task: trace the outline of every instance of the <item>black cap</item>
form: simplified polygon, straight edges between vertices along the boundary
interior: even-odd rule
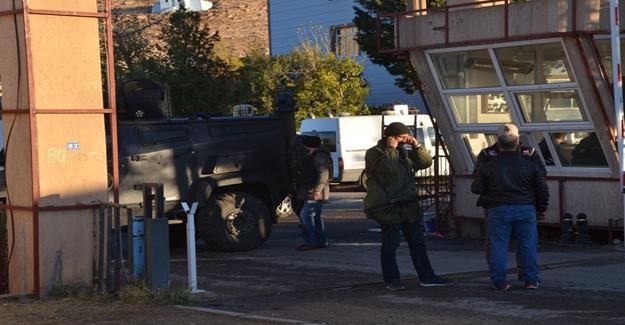
[[[313,148],[320,148],[321,144],[321,140],[320,138],[316,136],[304,135],[302,138],[302,142],[306,147]]]
[[[384,131],[384,136],[396,136],[406,134],[410,134],[410,131],[407,126],[400,122],[394,122],[390,124],[389,124]]]

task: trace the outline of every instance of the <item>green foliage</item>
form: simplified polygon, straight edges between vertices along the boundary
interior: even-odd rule
[[[81,286],[54,285],[48,296],[53,299],[76,299],[84,302],[99,303],[113,303],[120,302],[125,304],[140,305],[182,305],[191,303],[191,297],[189,291],[185,289],[178,289],[160,290],[152,293],[144,281],[132,282],[125,286],[115,293],[99,293],[89,287]]]
[[[138,305],[182,305],[189,304],[191,299],[189,291],[183,289],[177,290],[160,290],[152,293],[144,282],[136,282],[138,283],[133,283],[121,289],[118,294],[119,299],[122,303]]]
[[[219,44],[220,38],[218,33],[212,33],[201,21],[201,14],[186,10],[182,5],[179,10],[166,17],[158,31],[150,30],[150,23],[131,18],[117,18],[115,54],[118,80],[125,81],[136,78],[147,78],[169,87],[174,115],[184,115],[197,112],[207,112],[214,115],[230,115],[232,105],[247,103],[254,105],[260,114],[272,114],[277,95],[282,92],[290,92],[299,108],[297,119],[301,120],[311,114],[318,116],[336,115],[340,113],[363,114],[367,112],[364,102],[369,90],[361,76],[363,69],[362,65],[348,58],[339,58],[311,43],[304,44],[289,55],[270,57],[260,51],[250,51],[245,58],[237,58],[226,48]],[[152,39],[147,35],[152,32]]]
[[[304,43],[290,55],[290,72],[295,74],[295,86],[293,95],[298,107],[298,111],[296,115],[296,123],[312,114],[319,116],[337,115],[341,113],[348,113],[352,115],[363,114],[367,112],[364,102],[370,90],[361,75],[364,70],[363,66],[349,58],[337,58],[333,53],[323,52],[318,45]]]
[[[121,80],[128,80],[138,78],[150,78],[153,73],[159,70],[159,56],[153,43],[149,40],[145,31],[149,26],[142,22],[134,16],[124,16],[115,18],[113,35],[116,79]]]
[[[239,72],[241,83],[241,98],[245,98],[247,102],[252,102],[263,113],[270,112],[274,104],[274,99],[278,93],[287,92],[291,94],[295,100],[298,108],[296,115],[296,123],[312,114],[320,116],[336,115],[340,113],[349,113],[353,115],[364,114],[368,111],[364,103],[369,89],[361,75],[364,69],[362,65],[348,58],[338,58],[332,53],[322,51],[320,46],[309,43],[305,43],[289,54],[271,58],[259,53],[252,53],[243,59],[244,66]]]
[[[228,100],[233,92],[232,74],[227,64],[221,59],[213,55],[213,48],[220,39],[218,33],[212,34],[207,27],[201,23],[200,13],[186,10],[182,4],[180,8],[169,16],[167,23],[162,26],[161,33],[164,43],[161,47],[161,51],[165,54],[159,80],[170,87],[170,91],[174,113],[180,115],[198,112],[207,112],[219,115],[227,114],[231,105]]]
[[[281,80],[283,80],[287,74],[285,70],[286,66],[284,58],[282,57],[271,58],[259,51],[253,51],[242,59],[243,67],[238,71],[240,83],[238,90],[237,98],[242,102],[250,103],[258,109],[258,114],[268,114],[272,113],[274,105],[274,98],[277,92],[285,89]]]

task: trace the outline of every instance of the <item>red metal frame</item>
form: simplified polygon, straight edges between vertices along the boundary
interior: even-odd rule
[[[114,203],[119,203],[119,168],[118,164],[117,121],[114,70],[112,27],[112,7],[111,0],[104,0],[105,6],[104,12],[90,12],[31,9],[27,0],[22,0],[22,9],[6,11],[0,11],[0,16],[14,15],[12,16],[22,15],[26,37],[25,48],[25,57],[28,80],[28,87],[29,109],[4,109],[0,114],[29,114],[31,147],[32,207],[10,205],[0,205],[0,209],[15,211],[32,211],[33,217],[33,295],[39,298],[40,290],[40,280],[39,223],[39,211],[65,211],[88,210],[96,209],[100,205],[86,205],[82,204],[62,206],[39,206],[40,197],[38,143],[38,136],[36,124],[36,117],[40,114],[103,114],[108,115],[110,120],[109,124],[112,150],[111,156],[112,162]],[[109,108],[65,109],[37,109],[35,98],[35,85],[32,77],[33,73],[30,31],[30,15],[39,15],[86,18],[105,19],[107,66],[107,84]]]
[[[443,29],[445,33],[445,39],[444,43],[439,44],[402,48],[399,46],[399,34],[397,33],[395,47],[390,49],[385,49],[381,47],[381,18],[392,18],[394,22],[394,30],[398,28],[398,20],[400,16],[409,15],[415,15],[420,13],[427,12],[428,9],[422,9],[393,13],[380,13],[376,18],[377,33],[376,33],[378,53],[393,53],[424,49],[430,49],[476,45],[539,39],[552,37],[575,36],[583,34],[587,35],[602,34],[609,34],[611,30],[578,31],[577,26],[576,12],[578,7],[577,2],[580,0],[572,0],[571,8],[573,13],[571,25],[572,25],[572,31],[566,32],[559,32],[536,34],[526,36],[512,37],[509,36],[509,0],[486,0],[469,3],[442,6],[440,9],[445,15],[445,26],[434,28],[437,30]],[[465,7],[470,7],[482,4],[494,4],[497,6],[504,6],[504,37],[483,39],[471,41],[453,42],[449,42],[449,9]],[[502,1],[505,4],[495,4]],[[623,28],[622,32],[625,32]]]

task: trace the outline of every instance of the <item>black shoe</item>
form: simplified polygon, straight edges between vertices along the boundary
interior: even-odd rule
[[[436,276],[431,279],[426,281],[422,281],[420,285],[423,287],[432,287],[443,286],[447,286],[455,284],[455,281],[437,276]]]
[[[307,244],[306,243],[294,248],[299,251],[304,251],[313,250],[319,248],[317,245],[313,245]]]
[[[405,286],[402,283],[398,282],[395,282],[391,283],[387,283],[386,288],[387,290],[394,291],[401,291],[406,290]]]

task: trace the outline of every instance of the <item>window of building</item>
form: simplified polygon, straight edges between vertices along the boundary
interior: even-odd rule
[[[352,25],[339,25],[331,28],[331,48],[332,52],[338,56],[345,57],[357,57],[361,55],[360,49],[359,45],[356,40],[357,32],[358,30],[356,26]]]
[[[477,88],[484,87],[494,87],[500,85],[496,75],[493,63],[487,50],[476,50],[474,51],[468,51],[448,53],[434,54],[431,56],[440,78],[443,88],[448,89]]]
[[[605,71],[608,83],[612,85],[612,64],[611,41],[608,35],[596,35],[594,40],[601,62]],[[621,67],[625,66],[624,64],[625,56],[625,40],[622,35],[621,38],[620,48],[621,54]]]
[[[525,122],[542,122],[565,121],[587,121],[588,119],[583,109],[581,109],[579,97],[576,90],[556,90],[558,91],[534,92],[520,93],[516,94]]]
[[[486,94],[452,95],[448,95],[450,105],[459,124],[501,123],[510,122],[511,120],[509,109],[503,93],[490,93]]]
[[[460,134],[466,150],[466,158],[474,161],[481,150],[496,143],[496,132],[501,123],[512,122],[518,125],[522,134],[521,143],[536,149],[548,168],[561,168],[564,173],[574,174],[581,168],[603,168],[596,173],[609,174],[606,156],[597,137],[593,123],[561,40],[550,40],[474,46],[461,49],[439,49],[426,51],[428,62],[447,112],[451,118],[453,131]]]
[[[552,43],[499,48],[495,49],[496,54],[503,74],[508,85],[528,85],[558,83],[571,82],[572,78],[568,62],[563,48],[559,42],[557,43]]]

